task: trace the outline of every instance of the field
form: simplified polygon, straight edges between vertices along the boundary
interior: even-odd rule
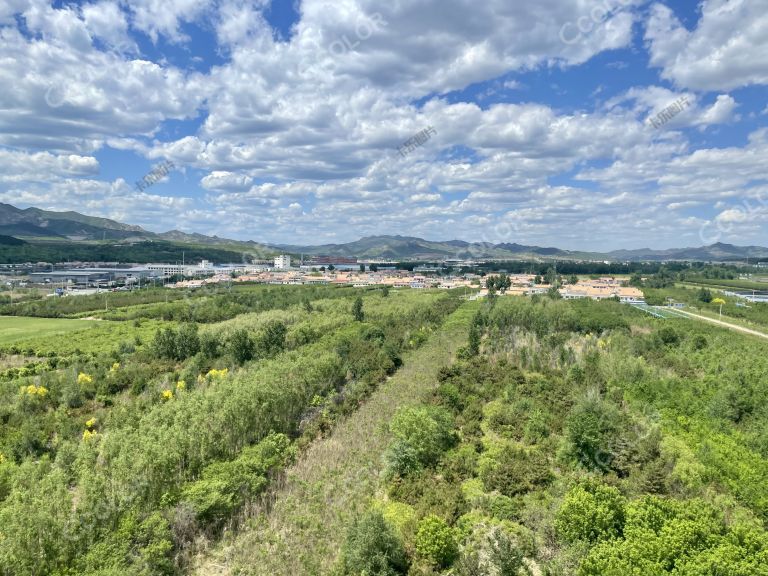
[[[105,312],[97,299],[15,308],[17,316],[0,318],[15,334],[3,330],[0,382],[0,575],[58,576],[369,575],[477,576],[489,574],[583,576],[642,573],[657,576],[768,576],[768,499],[764,491],[768,475],[768,342],[684,317],[659,318],[620,303],[498,296],[470,302],[454,291],[248,286],[235,290],[164,294],[152,291],[127,295]],[[696,300],[695,289],[648,289],[651,297]],[[109,321],[27,317],[42,314],[105,316]]]
[[[0,316],[0,347],[13,345],[25,340],[43,337],[60,336],[89,329],[94,326],[95,322],[84,320],[74,320],[37,318],[11,317]]]

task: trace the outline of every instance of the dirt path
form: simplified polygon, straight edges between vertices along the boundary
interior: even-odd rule
[[[388,423],[398,408],[419,403],[435,386],[437,368],[449,363],[458,347],[466,342],[467,329],[476,305],[467,303],[447,319],[443,328],[419,349],[406,355],[403,367],[374,393],[368,401],[346,420],[340,423],[329,437],[315,442],[287,474],[287,479],[276,491],[271,510],[265,513],[255,509],[249,525],[230,544],[221,547],[198,561],[192,573],[199,576],[228,575],[283,575],[290,576],[327,574],[337,561],[347,526],[356,514],[365,510],[378,485],[382,464],[382,456],[389,442]]]
[[[729,328],[733,330],[767,339],[768,339],[768,334],[730,323],[693,313],[678,309],[675,311],[684,314],[687,316],[702,320],[715,324]]]

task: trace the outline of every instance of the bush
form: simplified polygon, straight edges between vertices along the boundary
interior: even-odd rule
[[[387,457],[390,474],[404,476],[422,466],[431,466],[436,464],[441,455],[452,446],[455,440],[453,418],[447,410],[437,407],[418,407],[405,409],[397,412],[390,425],[390,429],[396,439],[388,452]]]
[[[418,554],[436,566],[442,568],[449,566],[455,559],[458,553],[458,549],[452,529],[440,518],[434,515],[429,515],[420,522],[414,543]]]
[[[562,505],[556,516],[555,524],[558,535],[565,541],[569,543],[584,541],[591,543],[620,536],[624,526],[626,500],[616,488],[605,485],[599,482],[590,480],[581,483],[572,488],[566,495]]]
[[[343,573],[352,576],[392,576],[405,573],[408,567],[408,563],[403,544],[379,511],[370,511],[350,527],[342,552]]]
[[[504,442],[495,445],[480,457],[479,470],[479,476],[488,491],[498,490],[501,494],[512,497],[534,490],[549,483],[552,477],[546,455],[534,447],[529,449],[508,442]]]
[[[256,343],[256,351],[259,357],[271,357],[277,354],[283,350],[285,346],[285,339],[287,331],[286,325],[282,322],[276,320],[272,320],[267,323],[264,328]]]
[[[518,576],[525,565],[523,551],[516,541],[500,526],[495,526],[487,530],[484,530],[479,542],[473,542],[464,549],[461,557],[456,564],[456,576],[482,576],[490,574],[501,576]]]
[[[210,332],[206,332],[200,335],[200,352],[207,358],[213,359],[219,357],[222,343],[218,335]]]
[[[658,335],[662,342],[667,345],[673,346],[678,344],[680,340],[680,336],[675,329],[669,326],[667,326],[658,331]]]
[[[253,359],[255,351],[255,344],[245,329],[238,329],[231,335],[229,343],[229,350],[236,362],[240,365]]]
[[[621,434],[622,415],[619,409],[611,403],[602,399],[596,391],[591,391],[574,406],[565,421],[566,453],[580,462],[588,469],[605,472],[610,469],[614,459],[614,447]]]
[[[177,331],[171,328],[159,329],[155,334],[153,345],[154,352],[158,357],[176,360],[184,360],[198,353],[200,349],[200,343],[197,325],[193,323],[182,325]]]

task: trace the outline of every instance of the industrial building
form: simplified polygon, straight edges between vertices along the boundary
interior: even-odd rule
[[[280,270],[291,269],[291,255],[281,255],[274,258],[274,268]]]

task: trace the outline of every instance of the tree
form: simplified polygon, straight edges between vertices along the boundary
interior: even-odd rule
[[[359,270],[362,274],[363,273],[366,271],[366,267],[365,264],[360,264],[359,266]]]
[[[393,576],[405,573],[408,567],[407,559],[403,545],[399,538],[379,511],[370,511],[362,517],[356,520],[349,529],[342,552],[343,573],[350,576],[358,576],[362,574],[369,576]]]
[[[569,278],[569,283],[572,285],[574,285],[578,283],[578,276],[577,276],[574,274],[572,274]]]
[[[176,339],[176,348],[177,350],[176,357],[179,361],[193,356],[199,352],[200,348],[200,343],[198,333],[198,326],[194,323],[188,323],[181,326],[178,331]]]
[[[372,264],[369,266],[369,270],[372,272],[376,272],[378,271],[378,267],[376,264]]]
[[[271,357],[277,354],[283,350],[285,346],[285,339],[287,332],[287,327],[283,322],[276,320],[272,320],[267,322],[256,343],[256,350],[261,357]]]
[[[496,284],[501,294],[504,294],[511,286],[511,280],[504,272],[496,279]]]
[[[230,352],[237,363],[241,365],[253,359],[255,350],[255,344],[251,338],[247,330],[243,329],[238,329],[231,335],[229,344]]]
[[[386,457],[390,474],[403,476],[412,470],[415,461],[419,467],[430,466],[436,464],[441,455],[453,445],[455,438],[453,431],[454,425],[452,416],[447,410],[437,407],[426,406],[403,409],[399,411],[392,420],[390,428],[395,440]]]
[[[712,294],[710,290],[702,287],[698,292],[697,295],[698,300],[705,303],[709,303],[712,302],[713,298]]]
[[[634,272],[631,276],[629,281],[629,285],[638,288],[642,288],[643,286],[643,281],[642,277],[638,272]]]
[[[721,319],[722,317],[722,308],[724,304],[726,304],[725,300],[721,298],[717,298],[711,301],[711,303],[719,306],[719,315]]]
[[[616,440],[621,434],[622,414],[616,406],[600,397],[596,390],[592,390],[575,404],[565,421],[565,436],[568,443],[567,452],[589,469],[606,472],[610,469],[615,456],[614,451]]]
[[[562,298],[562,295],[561,295],[557,286],[553,285],[548,289],[547,294],[548,297],[553,300],[557,300]]]
[[[468,344],[468,352],[470,356],[476,356],[479,354],[481,341],[481,331],[477,326],[473,324],[470,329],[469,333]]]
[[[356,321],[360,322],[364,321],[364,316],[365,318],[363,307],[363,302],[362,298],[358,296],[355,300],[353,304],[352,313]]]

